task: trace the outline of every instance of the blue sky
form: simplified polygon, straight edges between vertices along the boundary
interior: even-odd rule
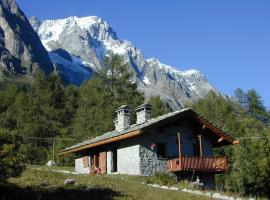
[[[267,108],[270,109],[270,1],[266,0],[204,0],[200,1],[194,0],[169,0],[165,1],[143,0],[119,0],[115,1],[101,0],[48,0],[44,1],[30,0],[16,0],[21,8],[28,17],[33,15],[41,19],[49,19],[64,18],[70,16],[84,16],[95,15],[100,17],[107,21],[114,29],[120,38],[132,41],[137,47],[141,49],[146,57],[157,57],[161,62],[172,65],[178,69],[185,69],[194,68],[199,70],[206,75],[211,84],[224,93],[229,95],[233,94],[235,89],[239,87],[245,90],[255,88],[262,97]]]

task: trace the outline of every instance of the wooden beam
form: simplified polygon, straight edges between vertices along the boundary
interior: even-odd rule
[[[201,129],[205,130],[206,127],[204,123],[203,125],[203,128]]]
[[[218,139],[218,143],[222,142],[224,139],[223,137],[222,137]]]
[[[240,141],[239,140],[235,140],[234,139],[233,144],[240,144]]]
[[[227,135],[221,130],[217,128],[213,125],[208,122],[204,119],[198,116],[196,118],[200,123],[204,124],[204,126],[212,131],[221,137],[225,138],[223,139],[233,144],[234,140],[233,138]]]
[[[201,158],[203,156],[203,152],[202,141],[202,135],[200,134],[197,136],[199,140],[200,154]]]
[[[57,155],[62,155],[70,153],[72,153],[80,151],[91,148],[99,146],[110,143],[122,140],[133,137],[143,134],[143,131],[141,130],[136,130],[125,134],[111,138],[103,140],[98,142],[85,145],[71,149],[67,150],[64,150]]]
[[[182,168],[182,154],[181,139],[181,135],[178,131],[177,135],[178,143],[179,158],[179,165],[181,171]]]

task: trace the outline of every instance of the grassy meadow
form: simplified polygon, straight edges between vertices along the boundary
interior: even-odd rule
[[[80,175],[65,174],[53,172],[51,168],[36,166],[29,166],[19,178],[10,178],[7,183],[0,185],[0,200],[21,199],[29,200],[36,199],[40,200],[44,199],[49,200],[62,200],[103,199],[148,199],[146,200],[155,199],[177,199],[206,200],[210,198],[202,196],[198,196],[177,191],[172,191],[150,187],[141,183],[148,180],[144,177],[117,175],[104,175],[100,176]],[[76,180],[76,185],[64,185],[64,180],[69,178]],[[55,169],[69,170],[73,168],[64,169],[56,167]]]

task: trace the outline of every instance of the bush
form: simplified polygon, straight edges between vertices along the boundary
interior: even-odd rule
[[[1,170],[0,177],[0,182],[4,182],[7,178],[12,177],[16,177],[20,175],[25,168],[25,164],[23,163],[24,159],[24,158],[20,152],[19,153],[20,143],[19,138],[15,136],[10,134],[6,129],[1,129],[0,127],[0,172]]]
[[[153,183],[161,185],[173,185],[177,183],[177,178],[175,174],[171,173],[164,173],[158,172],[160,173],[157,173],[153,176],[148,177],[147,182],[148,183]]]

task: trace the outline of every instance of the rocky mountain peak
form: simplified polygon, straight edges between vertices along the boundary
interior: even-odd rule
[[[29,21],[32,26],[36,32],[38,30],[41,24],[41,22],[37,17],[33,16],[29,18]]]
[[[1,0],[0,3],[0,69],[0,79],[3,79],[4,77],[25,76],[33,75],[38,68],[40,68],[47,73],[53,72],[53,66],[50,60],[46,51],[42,45],[40,40],[38,36],[28,21],[24,14],[19,8],[14,0]]]
[[[138,90],[144,93],[147,98],[154,96],[159,96],[165,101],[169,103],[173,109],[180,109],[185,103],[194,101],[206,95],[211,90],[215,90],[208,82],[204,75],[196,70],[176,70],[176,68],[160,62],[157,58],[146,59],[141,50],[128,41],[119,39],[116,33],[109,24],[97,16],[79,17],[72,16],[64,19],[50,20],[46,20],[42,21],[39,27],[36,31],[39,35],[43,44],[49,52],[52,62],[58,65],[62,75],[67,82],[79,85],[85,80],[90,78],[93,70],[97,72],[105,66],[103,64],[105,56],[110,52],[121,55],[126,63],[130,65],[130,70],[134,72],[132,80],[138,84]],[[32,26],[37,28],[36,21],[31,20]]]

